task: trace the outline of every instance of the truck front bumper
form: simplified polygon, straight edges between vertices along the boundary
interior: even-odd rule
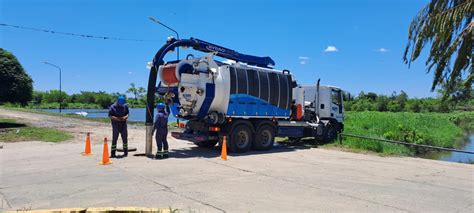
[[[193,134],[177,132],[171,132],[172,137],[176,138],[177,139],[190,141],[195,143],[212,140],[217,140],[219,139],[218,136],[211,136],[200,134]]]

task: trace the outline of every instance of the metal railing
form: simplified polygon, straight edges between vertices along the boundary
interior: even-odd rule
[[[363,139],[372,140],[390,143],[405,145],[413,147],[420,147],[437,150],[447,151],[463,153],[470,154],[474,154],[474,151],[463,150],[448,148],[434,146],[428,145],[418,144],[400,141],[391,140],[387,139],[370,137],[345,133],[340,133],[339,136],[339,142],[342,144],[343,137],[350,137]]]

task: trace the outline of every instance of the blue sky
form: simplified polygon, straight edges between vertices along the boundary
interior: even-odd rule
[[[423,57],[409,68],[402,62],[402,56],[407,40],[407,32],[411,19],[427,2],[415,0],[380,0],[270,1],[257,0],[233,1],[152,1],[112,0],[104,1],[82,0],[0,0],[0,23],[4,23],[67,32],[104,36],[154,40],[159,42],[139,42],[90,39],[0,27],[0,46],[14,53],[34,80],[34,89],[43,91],[58,88],[58,75],[55,69],[41,63],[46,60],[61,66],[63,70],[63,89],[69,93],[87,90],[114,92],[124,92],[131,82],[146,88],[149,74],[146,65],[172,32],[148,20],[151,15],[179,31],[181,38],[196,37],[247,54],[262,56],[270,56],[275,60],[277,69],[290,69],[300,83],[305,85],[314,84],[319,77],[323,84],[335,85],[357,95],[362,90],[385,94],[403,90],[411,97],[429,97],[437,94],[430,92],[432,74],[426,74]]]

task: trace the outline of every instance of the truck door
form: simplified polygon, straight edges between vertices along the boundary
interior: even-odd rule
[[[342,91],[339,89],[333,89],[335,88],[331,89],[331,110],[330,108],[331,117],[342,123],[344,118],[343,116],[344,114],[343,104],[342,95]]]

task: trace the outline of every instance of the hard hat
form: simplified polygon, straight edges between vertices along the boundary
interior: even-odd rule
[[[125,104],[126,102],[126,98],[123,96],[119,96],[117,100],[117,103],[121,105]]]
[[[160,103],[157,104],[156,107],[158,110],[164,109],[165,108],[165,104],[160,102]]]

